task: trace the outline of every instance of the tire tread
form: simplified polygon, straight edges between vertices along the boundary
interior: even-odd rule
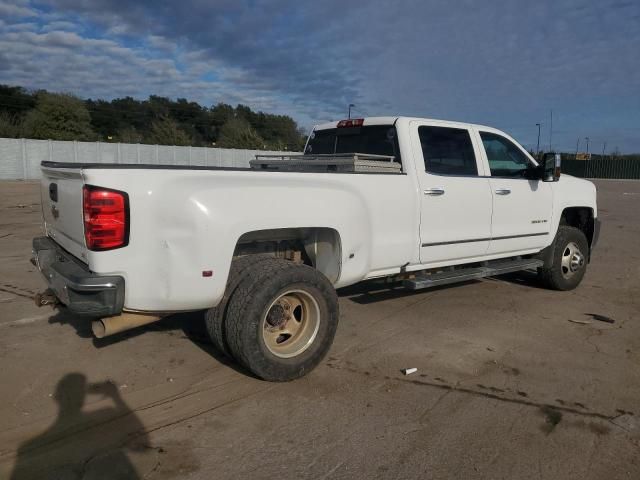
[[[232,355],[242,366],[264,380],[275,381],[288,381],[301,376],[314,368],[326,354],[333,340],[338,319],[338,304],[336,291],[326,277],[312,267],[273,258],[250,267],[230,299],[225,320],[225,328],[227,344]],[[327,331],[324,338],[318,338],[315,350],[309,350],[294,358],[279,360],[265,354],[259,341],[255,341],[256,329],[266,305],[259,303],[265,300],[264,295],[280,283],[287,285],[301,284],[316,289],[326,304],[327,314],[330,318],[325,318]]]
[[[226,340],[224,320],[229,302],[231,297],[244,277],[253,266],[266,260],[273,259],[272,255],[264,254],[242,256],[233,260],[230,269],[224,295],[222,299],[217,306],[210,309],[205,313],[205,322],[208,334],[215,348],[226,356],[232,356]]]

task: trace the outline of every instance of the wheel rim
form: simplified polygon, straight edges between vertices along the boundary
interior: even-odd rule
[[[576,273],[584,267],[585,262],[585,258],[576,243],[570,242],[563,251],[561,263],[561,269],[563,277],[566,279],[573,277]]]
[[[281,358],[288,358],[296,356],[308,349],[315,339],[320,325],[320,309],[315,299],[307,292],[300,290],[291,290],[281,294],[274,300],[266,311],[262,321],[262,333],[265,346],[274,355]]]

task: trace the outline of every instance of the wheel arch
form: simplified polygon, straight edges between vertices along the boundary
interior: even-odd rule
[[[594,231],[595,221],[594,210],[592,207],[582,206],[572,206],[570,207],[565,207],[562,211],[560,218],[559,226],[564,225],[572,226],[582,231],[586,235],[590,250],[592,245],[594,237]]]
[[[587,239],[589,250],[587,258],[590,262],[591,255],[591,251],[594,238],[595,227],[594,208],[586,206],[568,206],[563,209],[557,224],[552,242],[537,254],[533,256],[542,260],[545,262],[545,267],[549,268],[553,260],[553,251],[555,243],[560,227],[565,226],[571,226],[577,228],[582,231]]]
[[[335,284],[340,277],[342,262],[342,243],[340,234],[336,229],[328,227],[297,227],[293,228],[276,228],[255,230],[246,232],[239,237],[236,243],[234,251],[234,257],[246,255],[269,253],[279,257],[301,262],[311,266],[326,276],[331,283]],[[296,252],[300,253],[299,257]]]

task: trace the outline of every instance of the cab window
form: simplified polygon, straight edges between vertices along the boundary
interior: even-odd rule
[[[360,153],[389,156],[393,156],[395,161],[402,164],[400,154],[395,125],[373,125],[369,126],[316,130],[311,133],[304,154],[308,155],[354,153]]]
[[[465,129],[444,127],[420,126],[418,131],[422,149],[426,172],[443,175],[478,176],[476,159],[469,131]]]
[[[527,171],[531,164],[527,156],[512,142],[504,137],[493,133],[485,132],[480,132],[481,139],[486,153],[492,177],[522,177]]]

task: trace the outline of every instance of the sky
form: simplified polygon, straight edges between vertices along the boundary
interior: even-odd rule
[[[510,0],[506,1],[362,0],[183,0],[179,2],[115,0],[0,0],[0,83],[71,93],[84,98],[147,97],[152,94],[192,100],[208,106],[221,102],[246,105],[257,110],[290,115],[304,127],[346,117],[348,104],[354,104],[354,116],[407,115],[479,123],[504,129],[528,148],[536,148],[539,122],[541,126],[541,147],[568,151],[585,150],[588,136],[590,152],[614,151],[640,153],[640,1],[636,0]],[[552,109],[554,133],[550,139]]]

